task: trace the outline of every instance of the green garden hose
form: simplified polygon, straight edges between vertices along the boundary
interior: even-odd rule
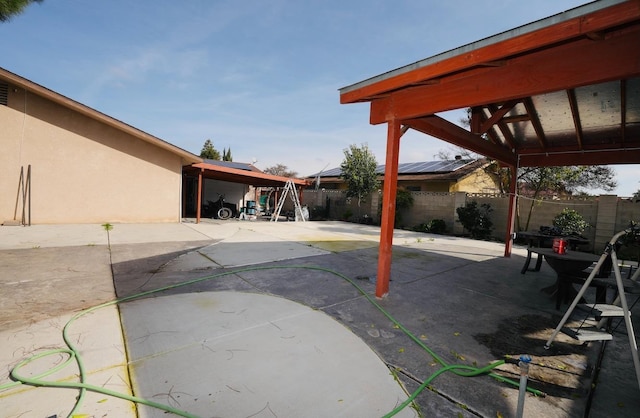
[[[384,416],[385,418],[394,416],[414,401],[417,396],[439,375],[450,371],[459,376],[468,377],[486,374],[500,381],[518,387],[518,382],[490,372],[506,362],[501,359],[482,368],[456,364],[452,365],[448,364],[386,311],[376,300],[369,295],[355,282],[350,278],[331,269],[315,266],[268,266],[266,267],[250,267],[207,276],[121,298],[92,307],[73,316],[66,324],[63,329],[63,338],[68,348],[64,348],[46,351],[23,360],[12,369],[10,375],[15,382],[0,386],[0,390],[5,390],[23,384],[39,387],[70,388],[79,389],[80,393],[73,408],[67,417],[73,417],[81,406],[87,391],[95,392],[155,408],[187,418],[197,418],[196,416],[166,405],[85,383],[85,370],[83,362],[78,350],[68,336],[68,329],[77,320],[85,315],[94,311],[108,306],[115,305],[157,293],[205,281],[246,272],[277,269],[302,269],[326,272],[344,279],[353,286],[372,304],[399,329],[439,363],[442,367],[434,373],[413,392],[406,401]],[[33,377],[24,377],[19,374],[20,369],[33,361],[49,356],[65,353],[68,357],[65,361],[53,368]],[[79,382],[63,382],[49,381],[44,378],[67,366],[75,360],[78,368]],[[529,392],[544,397],[544,393],[534,389],[526,388]]]

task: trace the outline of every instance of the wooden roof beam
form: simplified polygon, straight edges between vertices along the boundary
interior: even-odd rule
[[[585,35],[600,39],[597,33],[636,20],[640,15],[640,8],[636,1],[629,1],[606,8],[584,16],[580,16],[530,32],[475,49],[471,51],[440,60],[428,65],[422,66],[410,71],[398,71],[398,73],[371,83],[361,82],[362,86],[341,89],[340,100],[341,104],[369,101],[375,96],[385,92],[393,91],[411,84],[430,79],[441,77],[487,63],[504,61],[505,57],[526,54],[534,50],[556,44],[565,43],[580,36],[587,40]]]
[[[637,164],[640,159],[640,148],[628,149],[584,151],[562,152],[550,154],[541,153],[531,154],[519,154],[519,167],[526,167],[562,166],[579,165],[596,165],[619,164]]]
[[[480,135],[475,135],[456,125],[438,116],[431,115],[417,119],[403,120],[402,124],[410,127],[415,130],[464,148],[511,166],[515,166],[516,160],[516,156],[506,148],[492,143],[484,139]]]
[[[640,27],[623,31],[617,36],[612,36],[605,41],[594,42],[585,38],[549,49],[511,59],[508,65],[500,67],[474,69],[465,72],[464,76],[458,74],[454,77],[442,79],[441,84],[410,87],[391,93],[387,98],[376,100],[371,103],[370,120],[372,124],[384,123],[394,119],[411,119],[444,111],[469,107],[482,106],[488,103],[498,103],[530,96],[640,75],[640,49],[628,46],[640,44]]]

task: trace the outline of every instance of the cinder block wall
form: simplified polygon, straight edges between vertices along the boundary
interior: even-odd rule
[[[518,198],[519,229],[524,231],[532,202],[533,209],[527,230],[539,230],[540,226],[550,226],[554,217],[566,208],[576,210],[592,226],[583,234],[593,243],[592,250],[601,251],[614,234],[623,230],[629,226],[630,221],[640,222],[640,202],[612,195],[603,195],[596,197],[581,197],[565,199],[543,199],[534,201],[522,197]],[[492,207],[491,217],[494,226],[493,237],[502,242],[506,235],[509,199],[508,195],[453,193],[413,192],[414,202],[412,209],[400,212],[399,227],[411,228],[434,219],[444,219],[449,234],[458,235],[463,233],[463,229],[457,218],[456,208],[474,200],[480,204],[487,203]],[[329,199],[329,219],[344,219],[344,215],[349,209],[354,214],[350,220],[356,221],[358,213],[357,201],[353,199],[347,200],[344,191],[330,190],[303,190],[302,205],[324,207]],[[375,223],[379,223],[378,207],[381,194],[375,193],[363,202],[360,209],[361,216],[365,214],[374,218]]]

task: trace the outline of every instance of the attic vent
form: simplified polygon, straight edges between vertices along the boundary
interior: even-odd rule
[[[8,104],[8,92],[9,88],[8,84],[4,83],[0,83],[0,105],[4,105],[7,106]]]

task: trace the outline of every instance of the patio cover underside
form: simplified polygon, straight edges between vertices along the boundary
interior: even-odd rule
[[[370,123],[388,123],[386,165],[380,246],[377,297],[387,294],[391,263],[391,246],[400,138],[407,129],[413,129],[488,157],[513,168],[505,256],[511,253],[515,204],[515,169],[519,167],[618,164],[638,164],[640,160],[640,26],[640,1],[605,0],[594,2],[360,82],[340,90],[341,103],[371,102]],[[471,123],[468,130],[439,117],[438,113],[457,109],[471,109]]]

